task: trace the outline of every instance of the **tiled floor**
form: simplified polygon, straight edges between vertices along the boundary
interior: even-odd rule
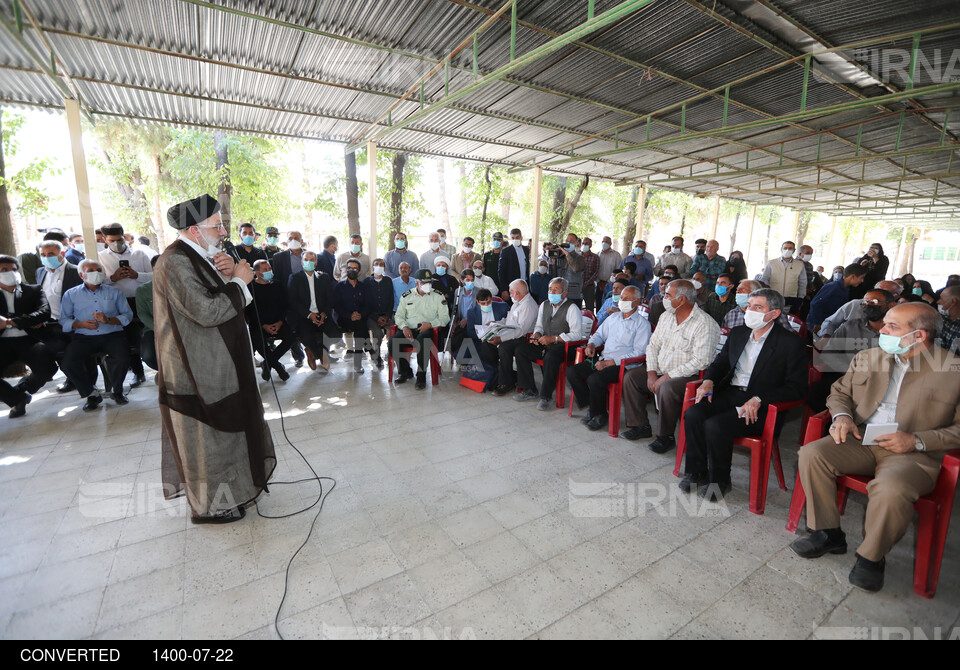
[[[764,517],[747,511],[748,458],[735,456],[734,490],[725,509],[702,508],[674,495],[673,453],[658,457],[640,445],[590,432],[562,411],[538,412],[534,407],[459,388],[454,374],[446,370],[440,386],[417,393],[410,384],[393,389],[375,369],[358,378],[340,363],[326,378],[303,369],[279,386],[287,432],[319,474],[337,478],[312,536],[291,567],[279,625],[284,637],[521,638],[787,638],[934,635],[960,625],[960,516],[955,517],[936,599],[925,600],[912,593],[914,527],[888,558],[886,589],[874,596],[852,588],[847,581],[853,553],[804,562],[787,549],[794,536],[784,529],[789,495],[772,486]],[[281,599],[288,561],[307,536],[315,512],[281,520],[263,519],[253,510],[239,523],[218,527],[189,525],[183,503],[167,503],[158,492],[160,431],[155,385],[131,391],[129,405],[84,414],[75,395],[38,394],[22,420],[0,419],[0,635],[4,638],[278,638],[272,623]],[[301,479],[310,471],[283,440],[274,397],[267,384],[261,385],[278,449],[277,480]],[[310,504],[319,492],[316,483],[274,487],[259,505],[264,514],[279,515]],[[798,419],[794,416],[781,440],[790,488],[795,477]],[[863,498],[853,495],[843,524],[855,547],[862,530]],[[587,500],[575,483],[602,483]]]

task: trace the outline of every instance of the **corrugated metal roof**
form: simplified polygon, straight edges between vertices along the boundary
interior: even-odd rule
[[[919,103],[936,109],[922,115],[898,113],[918,103],[896,102],[807,117],[788,124],[776,118],[800,109],[804,70],[799,63],[767,71],[809,47],[790,38],[835,45],[960,22],[960,2],[872,0],[868,8],[851,0],[763,0],[763,7],[738,0],[656,0],[587,35],[536,60],[379,140],[382,147],[528,167],[537,164],[603,179],[677,177],[695,163],[693,178],[670,183],[687,190],[778,202],[780,194],[751,194],[759,180],[786,188],[827,182],[887,179],[891,182],[860,189],[891,201],[903,174],[902,192],[933,194],[960,203],[958,179],[912,180],[918,176],[943,174],[950,162],[947,152],[911,154],[903,171],[903,155],[779,172],[781,141],[784,165],[826,158],[853,156],[858,138],[862,155],[925,150],[940,143],[946,105],[957,106],[958,85],[950,84],[939,94],[919,97]],[[173,0],[20,0],[45,31],[43,38],[26,21],[22,39],[42,63],[50,61],[49,42],[92,114],[345,142],[359,139],[376,119],[379,133],[391,122],[401,123],[421,110],[419,89],[405,102],[396,101],[503,5],[503,0],[374,0],[350,3],[318,0],[217,0],[222,9]],[[13,39],[0,40],[0,103],[61,107],[62,93]],[[515,53],[521,56],[585,22],[587,3],[565,0],[519,3]],[[899,90],[905,83],[902,71],[889,73],[884,86],[862,89],[824,79],[813,72],[805,99],[807,110],[848,103]],[[951,53],[960,45],[960,28],[923,36],[915,87],[940,84]],[[468,46],[423,86],[426,105],[474,84],[473,50]],[[480,77],[508,63],[510,50],[509,10],[477,39]],[[765,73],[731,87],[725,122],[735,130],[723,129],[723,95],[694,96],[759,72]],[[862,78],[878,77],[869,48],[848,54],[869,70]],[[960,128],[960,109],[956,107],[943,142],[955,146]],[[597,0],[596,15],[621,6],[624,0]],[[875,47],[910,50],[911,35]],[[12,20],[12,0],[0,0],[0,12]],[[835,193],[826,189],[816,197],[824,202]],[[657,113],[649,129],[644,114]]]

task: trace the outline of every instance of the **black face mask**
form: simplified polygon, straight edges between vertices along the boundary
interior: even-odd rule
[[[359,275],[359,273],[355,270],[351,270],[347,272],[347,278],[350,280],[357,280]]]
[[[882,320],[885,314],[883,306],[879,305],[869,305],[864,307],[864,314],[868,321],[875,322]]]

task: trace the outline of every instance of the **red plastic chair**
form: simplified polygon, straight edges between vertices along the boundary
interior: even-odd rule
[[[630,358],[622,359],[620,364],[618,381],[607,385],[608,434],[612,437],[619,437],[620,413],[622,402],[623,380],[628,365],[646,362],[646,356]],[[580,347],[577,351],[574,364],[583,362],[585,355],[585,347]],[[569,402],[568,417],[571,417],[574,404],[574,392],[571,387]],[[602,350],[602,346],[597,348],[597,352]]]
[[[795,333],[800,337],[805,340],[807,335],[807,326],[799,317],[792,314],[786,314],[785,316],[790,323]]]
[[[779,485],[782,490],[787,491],[779,449],[779,441],[775,434],[777,414],[804,404],[803,400],[772,403],[768,408],[762,433],[759,437],[748,437],[735,439],[733,444],[748,448],[751,452],[750,502],[749,509],[753,514],[764,514],[771,459],[773,459]],[[685,413],[695,398],[696,392],[703,380],[695,382],[689,382],[686,386],[680,423],[674,476],[680,475],[686,443],[685,436]]]
[[[807,405],[804,406],[804,412],[801,424],[801,429],[798,438],[798,444],[803,445],[805,442],[808,423],[813,413],[812,409]],[[822,372],[811,364],[808,370],[808,388],[818,381],[822,378]]]
[[[504,301],[503,299],[498,296],[492,296],[492,302],[497,303],[503,303]]]
[[[438,352],[438,328],[432,328],[432,339],[433,345],[429,354],[429,366],[431,374],[431,381],[433,385],[439,384],[440,368],[440,364]],[[388,381],[392,384],[394,376],[394,359],[392,355],[392,349],[388,345],[388,369],[389,367]],[[394,324],[389,331],[389,337],[393,337],[399,328]],[[405,346],[401,349],[405,351],[412,351],[414,347]]]
[[[569,360],[569,351],[573,348],[575,348],[587,345],[587,339],[564,342],[564,357],[559,369],[557,384],[555,392],[556,398],[556,407],[561,409],[565,407],[565,393],[567,361]],[[596,316],[589,310],[581,309],[581,316],[588,317],[592,320],[592,324],[590,334],[591,335],[597,330],[598,324]],[[543,363],[543,359],[537,359],[534,363],[542,367]]]
[[[929,494],[918,499],[914,505],[919,516],[914,577],[914,593],[927,598],[933,598],[936,592],[940,569],[956,491],[960,477],[960,449],[946,452],[934,490]],[[837,502],[840,513],[844,513],[849,490],[854,490],[866,494],[866,486],[872,478],[858,475],[843,475],[837,478]],[[786,530],[796,532],[807,499],[798,474],[795,488],[791,503]],[[824,437],[828,432],[831,416],[827,410],[810,417],[805,434],[805,444]]]

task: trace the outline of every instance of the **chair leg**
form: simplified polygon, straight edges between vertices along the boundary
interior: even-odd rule
[[[388,352],[387,364],[389,372],[388,373],[388,383],[392,383],[394,378],[394,360],[392,354]]]
[[[803,415],[802,420],[800,432],[798,438],[798,445],[803,446],[807,428],[808,422],[813,413],[809,406],[805,406]]]
[[[563,409],[565,405],[565,388],[567,364],[565,363],[560,365],[555,394],[556,396],[556,408]]]
[[[612,391],[608,389],[608,434],[612,437],[618,437],[619,432],[621,401],[621,390],[619,384],[615,384]]]
[[[679,477],[681,472],[681,469],[685,452],[685,429],[682,417],[679,426],[679,436],[677,442],[677,450],[674,474],[674,476]]]
[[[778,441],[775,437],[773,444],[773,456],[775,469],[777,476],[780,489],[784,491],[787,491],[782,465]]]
[[[938,507],[937,502],[927,498],[918,500],[915,506],[919,514],[914,577],[914,592],[926,598],[932,598],[935,594],[939,573],[939,569],[943,551],[943,545],[937,546]]]
[[[572,386],[571,387],[570,392],[568,412],[568,418],[572,417],[572,412],[574,404],[575,395]]]
[[[751,467],[749,503],[749,510],[755,514],[763,514],[765,506],[766,485],[769,474],[770,454],[768,445],[763,442],[759,449],[751,449]]]
[[[788,522],[785,528],[791,532],[796,532],[799,525],[800,518],[805,508],[806,496],[798,473],[788,515]]]

